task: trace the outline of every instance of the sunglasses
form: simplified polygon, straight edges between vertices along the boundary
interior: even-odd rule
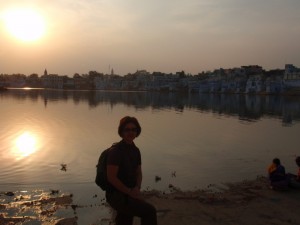
[[[124,130],[122,131],[127,132],[137,132],[137,128],[124,128]]]

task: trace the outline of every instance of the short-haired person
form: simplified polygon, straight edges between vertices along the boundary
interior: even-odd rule
[[[138,121],[135,117],[126,116],[119,121],[118,133],[122,140],[115,145],[108,153],[107,166],[107,177],[111,187],[106,192],[106,198],[111,207],[116,210],[117,214],[115,219],[116,225],[132,225],[134,216],[141,218],[141,225],[157,225],[157,219],[155,207],[143,200],[140,190],[142,181],[141,154],[139,148],[134,143],[134,139],[140,135],[141,131],[141,127]]]
[[[283,190],[287,189],[288,185],[288,179],[286,175],[285,168],[283,165],[281,165],[280,159],[276,158],[274,158],[271,165],[269,166],[268,171],[269,178],[271,187],[273,189],[279,190]]]

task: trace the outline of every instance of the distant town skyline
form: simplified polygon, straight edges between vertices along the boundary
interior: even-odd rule
[[[46,68],[37,73],[28,73],[28,74],[20,72],[21,73],[13,73],[9,74],[7,73],[3,73],[0,69],[0,75],[16,75],[18,74],[28,76],[35,74],[39,76],[48,75],[52,75],[65,76],[72,77],[75,75],[87,75],[92,72],[93,73],[95,72],[99,74],[108,75],[126,76],[127,75],[134,74],[145,71],[149,74],[159,73],[167,75],[167,74],[171,74],[175,75],[178,73],[183,73],[186,75],[193,75],[191,76],[210,73],[221,70],[231,70],[248,67],[258,67],[262,69],[262,70],[266,72],[280,70],[284,73],[285,67],[286,65],[290,65],[298,69],[297,65],[291,64],[292,63],[288,63],[279,68],[273,68],[267,69],[260,65],[242,65],[236,66],[229,68],[224,68],[220,67],[209,70],[201,71],[198,72],[193,74],[189,73],[184,70],[176,71],[167,73],[160,71],[148,71],[143,69],[127,72],[129,73],[122,74],[118,74],[114,73],[114,69],[110,68],[109,72],[93,70],[89,70],[85,72],[81,73],[75,72],[72,74],[61,74],[57,73],[54,71],[50,71]]]
[[[146,70],[150,72],[175,73],[182,70],[192,75],[221,68],[232,68],[250,65],[261,65],[265,70],[284,69],[285,64],[300,65],[300,47],[299,43],[300,33],[300,0],[267,0],[263,1],[233,0],[189,0],[185,1],[177,0],[152,1],[116,0],[87,1],[79,0],[52,1],[40,0],[29,0],[25,2],[12,0],[0,3],[0,46],[0,73],[7,74],[19,73],[28,75],[34,73],[41,75],[46,68],[49,73],[72,76],[76,73],[85,74],[91,71],[96,71],[109,74],[112,68],[115,74],[124,75],[140,70]]]

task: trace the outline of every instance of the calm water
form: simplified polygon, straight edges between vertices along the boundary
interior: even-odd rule
[[[0,169],[1,191],[39,188],[43,189],[58,188],[64,191],[75,193],[75,200],[79,202],[91,202],[91,197],[86,194],[103,194],[94,183],[95,167],[99,155],[101,151],[120,139],[117,133],[119,119],[127,114],[138,118],[142,127],[141,136],[135,141],[142,153],[143,175],[143,188],[167,190],[170,183],[185,190],[205,187],[210,183],[218,184],[254,178],[258,175],[265,175],[267,166],[275,156],[281,159],[287,170],[295,172],[294,157],[300,154],[300,99],[295,97],[227,95],[209,95],[164,93],[128,92],[106,92],[37,90],[11,90],[0,93],[1,118],[0,123]],[[67,165],[67,171],[60,170],[62,162]],[[162,178],[160,182],[155,182],[156,174]],[[171,175],[176,170],[176,177]]]

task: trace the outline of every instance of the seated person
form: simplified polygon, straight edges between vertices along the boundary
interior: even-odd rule
[[[300,182],[300,156],[296,157],[296,160],[295,160],[298,167],[297,181]]]
[[[288,179],[286,175],[284,166],[282,166],[280,161],[278,158],[274,158],[272,164],[269,166],[268,171],[269,178],[271,186],[272,189],[283,190],[287,188],[288,186]]]
[[[298,171],[297,175],[293,174],[288,173],[290,174],[288,174],[290,180],[289,181],[289,185],[294,188],[300,188],[300,156],[296,157],[295,161],[298,167]]]

